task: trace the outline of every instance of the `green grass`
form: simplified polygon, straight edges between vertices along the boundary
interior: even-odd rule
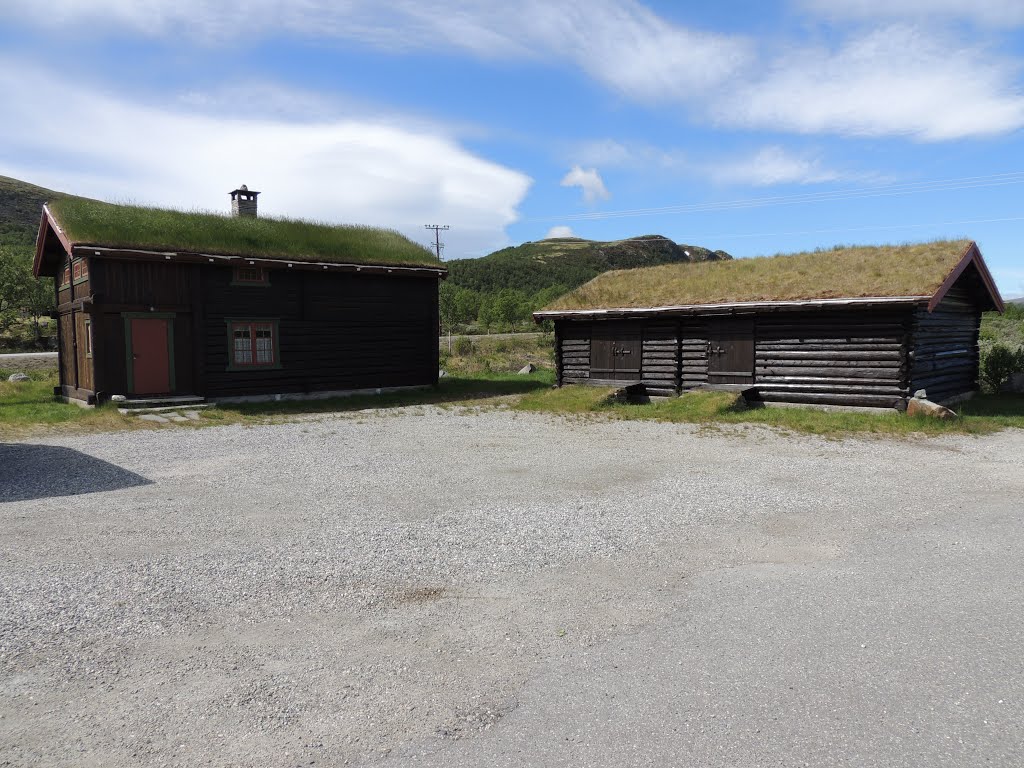
[[[739,302],[866,297],[930,296],[935,292],[964,254],[971,241],[957,240],[894,246],[851,246],[800,254],[687,264],[671,264],[640,269],[605,272],[549,305],[547,310],[562,310]]]
[[[294,219],[232,217],[208,212],[185,212],[129,205],[116,205],[80,198],[65,197],[52,201],[50,210],[73,244],[280,258],[301,261],[322,261],[352,263],[408,265],[439,265],[432,252],[395,231],[361,226],[334,226],[316,222]]]
[[[542,369],[528,376],[504,373],[468,374],[443,378],[437,387],[378,395],[363,395],[317,400],[230,404],[223,404],[213,409],[201,411],[201,421],[172,426],[192,427],[234,424],[253,425],[286,421],[302,416],[419,405],[441,405],[458,404],[471,405],[494,404],[538,390],[551,388],[555,374],[549,369]],[[121,415],[112,404],[90,409],[55,401],[52,393],[57,381],[55,371],[30,372],[33,381],[14,384],[5,381],[11,371],[0,370],[0,439],[24,439],[34,435],[58,432],[107,432],[128,429],[157,429],[169,426],[142,421],[135,416]]]
[[[662,401],[643,404],[627,404],[612,402],[613,389],[582,386],[567,386],[559,389],[530,393],[519,399],[516,408],[524,411],[630,420],[651,420],[702,425],[759,425],[798,433],[831,436],[863,435],[900,436],[923,434],[935,436],[946,434],[985,434],[1009,427],[1024,428],[1024,397],[1000,396],[980,396],[960,407],[961,418],[954,421],[940,421],[923,417],[910,417],[898,412],[882,413],[791,407],[748,407],[738,395],[718,392],[695,392]]]

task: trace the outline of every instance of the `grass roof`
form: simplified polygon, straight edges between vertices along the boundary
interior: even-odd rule
[[[971,240],[955,240],[902,245],[840,247],[803,253],[721,261],[671,264],[639,269],[606,272],[552,303],[545,310],[574,310],[628,308],[746,302],[873,297],[932,296],[967,251]]]
[[[89,245],[166,251],[261,257],[303,261],[367,264],[440,266],[433,252],[395,231],[361,226],[337,226],[296,219],[231,217],[207,212],[185,212],[130,205],[117,205],[80,198],[60,198],[48,204],[51,213],[74,245]]]

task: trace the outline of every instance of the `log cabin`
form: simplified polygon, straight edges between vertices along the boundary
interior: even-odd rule
[[[965,240],[876,247],[848,247],[807,253],[731,261],[669,265],[604,273],[534,315],[535,322],[554,321],[557,384],[638,385],[649,395],[672,396],[696,388],[735,390],[754,401],[905,409],[914,392],[925,389],[930,399],[949,404],[969,396],[978,388],[980,313],[1003,310],[1003,301],[975,242]]]
[[[305,221],[257,217],[257,193],[243,186],[231,192],[232,216],[117,205],[78,198],[61,198],[43,206],[34,262],[35,276],[54,276],[58,319],[59,397],[93,405],[120,394],[131,400],[189,402],[277,398],[434,385],[438,378],[438,284],[447,272],[429,250],[392,231],[363,227],[329,226]]]

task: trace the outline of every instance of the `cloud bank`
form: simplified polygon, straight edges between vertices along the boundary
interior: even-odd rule
[[[173,106],[142,104],[113,96],[0,57],[0,98],[5,106],[5,119],[0,122],[0,172],[60,190],[117,202],[128,201],[187,209],[227,210],[229,190],[242,183],[262,191],[261,209],[265,214],[389,227],[424,243],[423,223],[437,221],[451,225],[449,254],[476,255],[508,244],[504,229],[518,218],[517,210],[531,183],[529,176],[478,157],[441,131],[375,118],[326,119],[306,122],[267,118],[236,118]],[[74,130],[38,104],[40,92],[74,118]]]
[[[538,0],[511,0],[502,4],[448,0],[426,6],[417,0],[304,0],[300,3],[282,3],[278,0],[147,0],[52,0],[43,14],[29,3],[3,4],[0,16],[35,25],[88,27],[94,35],[110,36],[116,29],[168,40],[183,36],[212,45],[255,41],[277,35],[344,41],[397,53],[443,49],[484,60],[525,60],[569,64],[625,99],[642,103],[677,105],[700,120],[731,128],[861,136],[903,135],[925,142],[1002,134],[1024,127],[1024,96],[1020,84],[1021,63],[980,42],[981,37],[943,28],[940,23],[965,19],[995,26],[1024,24],[1024,4],[1017,0],[901,0],[802,1],[802,7],[813,15],[869,21],[874,27],[840,31],[831,45],[811,45],[789,40],[775,52],[763,51],[748,37],[689,28],[658,14],[634,0],[579,0],[555,3]]]

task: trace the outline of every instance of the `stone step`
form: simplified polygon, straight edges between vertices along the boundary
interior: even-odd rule
[[[202,402],[194,404],[188,404],[177,406],[164,406],[144,408],[118,408],[119,413],[136,415],[169,413],[179,411],[198,411],[217,407],[215,403],[209,403]]]
[[[141,398],[134,398],[118,402],[117,406],[119,410],[129,410],[133,411],[157,408],[192,408],[205,404],[205,398],[198,396],[167,396],[165,397]]]

